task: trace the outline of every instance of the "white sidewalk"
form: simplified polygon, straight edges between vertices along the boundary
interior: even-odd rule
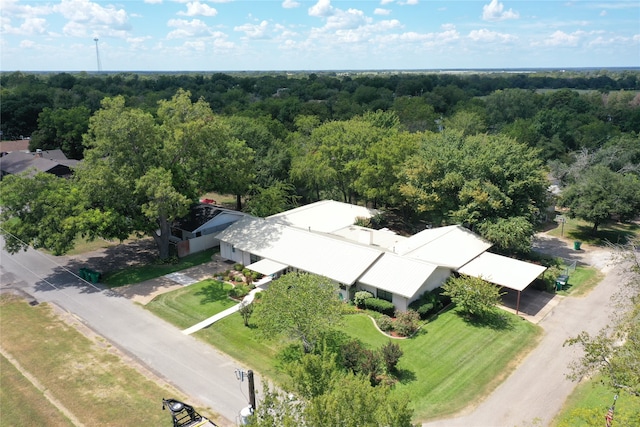
[[[241,303],[239,303],[225,310],[190,327],[182,331],[182,334],[189,335],[209,326],[219,320],[236,312],[240,309]],[[248,294],[243,299],[242,303],[248,304],[252,302],[256,293],[262,291],[262,287],[271,281],[271,277],[267,276],[255,283],[256,287]]]

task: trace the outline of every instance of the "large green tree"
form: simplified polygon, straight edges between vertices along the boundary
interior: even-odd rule
[[[447,131],[437,134],[428,132],[422,135],[421,147],[416,154],[408,159],[400,173],[400,194],[422,219],[436,226],[444,224],[462,224],[478,232],[504,250],[527,250],[533,233],[532,225],[536,222],[540,213],[546,208],[548,182],[543,164],[537,156],[538,152],[505,136],[495,135],[479,135],[467,136],[457,131]],[[518,231],[517,239],[504,239],[504,230]]]
[[[338,297],[338,288],[336,283],[324,277],[305,273],[289,273],[272,282],[268,290],[263,293],[262,297],[256,304],[254,315],[256,323],[263,333],[270,336],[284,335],[296,340],[300,340],[306,353],[311,352],[322,334],[341,320],[342,304]]]
[[[61,149],[67,157],[74,159],[82,159],[84,150],[83,137],[88,128],[89,118],[91,114],[88,108],[84,106],[79,106],[66,109],[52,109],[48,107],[43,109],[38,118],[38,128],[32,135],[29,143],[29,147],[31,151],[38,149],[48,150],[53,149]]]
[[[160,101],[156,116],[140,109],[128,107],[123,97],[107,98],[102,102],[102,108],[93,115],[84,142],[87,148],[84,161],[76,168],[74,179],[54,181],[50,178],[39,176],[30,183],[26,177],[11,178],[3,184],[3,225],[18,237],[21,247],[32,245],[51,249],[60,254],[72,247],[74,237],[79,234],[92,238],[99,237],[124,240],[134,233],[154,237],[161,260],[169,256],[170,228],[173,221],[187,213],[192,203],[204,192],[242,187],[234,180],[238,175],[238,164],[251,158],[252,150],[232,136],[230,129],[221,119],[213,114],[208,104],[201,100],[192,103],[189,92],[178,91],[172,99]],[[34,224],[46,219],[49,233],[45,240]],[[4,189],[11,193],[11,197],[4,198]],[[33,208],[42,200],[42,209]],[[7,247],[13,251],[18,247]]]
[[[569,209],[568,216],[580,218],[593,224],[593,232],[597,231],[599,225],[615,216],[620,220],[630,220],[640,213],[640,180],[637,175],[629,173],[617,173],[605,166],[598,164],[587,169],[563,190],[560,203]]]
[[[0,182],[1,204],[0,217],[1,224],[0,231],[5,236],[5,248],[8,252],[13,253],[30,246],[49,250],[58,255],[64,253],[73,247],[74,241],[79,230],[79,224],[74,218],[81,214],[87,219],[90,213],[83,197],[74,183],[47,173],[39,173],[34,176],[22,175],[8,175]],[[93,226],[99,225],[93,222]]]
[[[118,228],[111,230],[115,237],[124,238],[132,233],[140,233],[152,236],[156,242],[161,260],[169,256],[170,223],[188,212],[190,205],[205,191],[234,188],[234,179],[238,174],[238,163],[245,162],[252,152],[243,142],[233,138],[229,126],[213,114],[208,104],[201,99],[192,103],[189,92],[180,91],[170,100],[160,101],[156,117],[144,111],[126,106],[124,97],[106,98],[101,108],[91,119],[85,142],[88,148],[84,161],[77,171],[77,178],[92,206],[100,209],[103,213],[118,216]]]

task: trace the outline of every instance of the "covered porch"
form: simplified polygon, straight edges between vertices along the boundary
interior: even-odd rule
[[[474,277],[477,277],[508,289],[507,296],[511,291],[515,296],[515,314],[519,314],[522,295],[523,291],[539,276],[546,270],[546,267],[518,260],[487,252],[485,252],[466,264],[458,270],[459,273]]]

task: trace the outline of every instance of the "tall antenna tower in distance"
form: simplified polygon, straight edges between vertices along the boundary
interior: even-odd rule
[[[98,44],[99,39],[96,37],[94,40],[96,46],[96,50],[97,64],[98,72],[101,72],[102,70],[100,57],[99,53]]]

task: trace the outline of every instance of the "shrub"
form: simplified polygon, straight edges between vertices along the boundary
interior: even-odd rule
[[[360,372],[364,353],[364,349],[365,350],[360,341],[356,340],[351,340],[341,346],[340,351],[340,360],[341,364],[345,369],[349,370],[353,373],[356,374]]]
[[[381,355],[386,368],[387,373],[395,372],[397,364],[403,353],[402,349],[400,348],[399,344],[390,341],[381,347],[380,352]]]
[[[421,295],[418,300],[413,301],[409,304],[409,308],[416,311],[420,316],[421,319],[424,320],[428,318],[432,315],[438,312],[443,306],[443,304],[439,295],[439,288],[431,292],[427,292]]]
[[[392,318],[386,315],[383,315],[378,318],[376,322],[380,330],[387,332],[387,331],[391,331],[393,328],[393,322]]]
[[[366,309],[377,311],[388,316],[393,316],[395,310],[395,306],[391,302],[377,298],[369,298],[364,301],[364,305]]]
[[[250,290],[248,286],[246,285],[241,284],[234,286],[229,292],[229,296],[233,298],[242,298],[248,294]]]
[[[415,311],[410,309],[404,312],[396,311],[396,319],[394,323],[394,329],[399,335],[404,336],[409,336],[415,332],[418,328],[420,324],[420,315]]]
[[[359,291],[355,293],[354,300],[354,304],[359,308],[363,308],[365,307],[364,302],[368,299],[373,298],[373,294],[367,291]]]
[[[239,272],[243,272],[242,271],[244,267],[243,264],[239,263],[235,263],[237,264],[234,264],[234,270]]]

